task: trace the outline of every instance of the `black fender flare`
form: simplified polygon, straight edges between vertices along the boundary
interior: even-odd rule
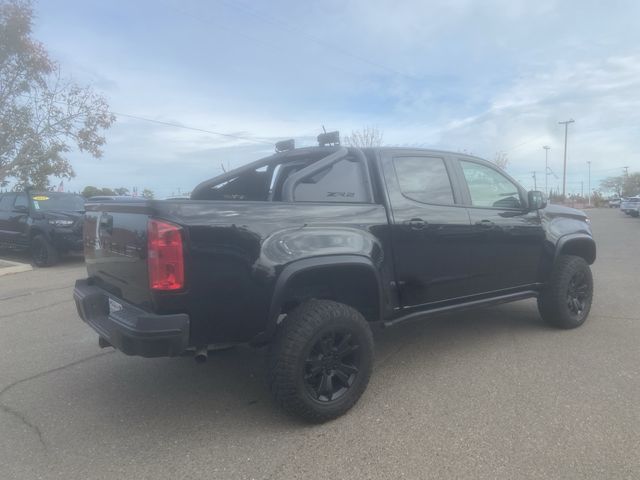
[[[576,242],[587,242],[592,246],[593,250],[593,258],[587,260],[589,264],[594,263],[596,258],[596,246],[595,241],[592,236],[585,233],[574,233],[565,235],[558,239],[555,250],[554,263],[563,250],[568,244]]]
[[[295,279],[300,274],[315,270],[347,266],[361,268],[368,270],[370,274],[374,276],[378,292],[378,311],[380,316],[382,316],[383,308],[383,292],[380,274],[371,259],[367,257],[359,255],[344,254],[342,255],[330,255],[297,260],[285,266],[275,282],[266,328],[264,334],[267,339],[271,339],[276,330],[278,317],[283,303],[287,288]]]

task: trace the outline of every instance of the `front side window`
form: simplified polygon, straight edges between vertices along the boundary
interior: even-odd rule
[[[15,201],[14,207],[28,207],[28,198],[26,194],[18,194]]]
[[[408,157],[394,157],[393,162],[401,192],[405,197],[422,203],[446,205],[455,203],[452,189],[448,174],[443,159],[436,157]]]
[[[313,173],[299,181],[294,188],[293,199],[298,202],[336,202],[365,203],[371,201],[367,178],[367,174],[363,164],[354,158],[345,158],[321,170]]]
[[[471,197],[471,202],[473,206],[482,207],[497,208],[520,209],[523,205],[520,196],[519,188],[515,184],[502,174],[492,168],[478,163],[465,161],[460,161],[466,182],[468,186]]]

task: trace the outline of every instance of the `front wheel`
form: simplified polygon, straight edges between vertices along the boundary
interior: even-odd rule
[[[571,255],[561,255],[556,261],[550,279],[538,299],[538,308],[543,319],[548,323],[559,328],[567,329],[576,328],[585,322],[589,314],[593,296],[593,279],[589,265],[583,258]]]
[[[39,267],[48,267],[54,265],[58,262],[59,255],[54,246],[42,235],[36,235],[33,239],[31,245],[31,252],[34,264]]]
[[[329,300],[310,300],[299,306],[288,315],[276,337],[271,353],[270,372],[270,382],[272,393],[277,403],[287,412],[310,422],[321,423],[342,415],[354,405],[367,387],[373,364],[373,337],[369,325],[359,312],[349,306]]]

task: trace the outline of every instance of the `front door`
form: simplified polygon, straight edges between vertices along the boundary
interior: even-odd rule
[[[472,262],[474,278],[474,293],[486,293],[535,284],[539,279],[539,269],[545,237],[538,211],[530,211],[526,208],[525,191],[495,167],[485,162],[472,159],[460,159],[457,164],[462,180],[462,185],[467,187],[465,195],[471,221],[474,231],[474,241],[472,251]]]
[[[8,223],[8,230],[10,231],[13,238],[13,243],[25,245],[28,244],[28,239],[26,234],[27,228],[27,222],[29,217],[28,213],[29,209],[29,198],[26,193],[17,193],[14,204],[9,216]],[[18,211],[17,208],[25,209]]]
[[[0,242],[12,243],[14,239],[11,229],[11,219],[14,213],[12,212],[16,194],[12,193],[6,193],[0,196]]]
[[[450,160],[444,155],[419,152],[389,150],[382,153],[382,164],[386,186],[391,208],[391,219],[394,265],[401,305],[408,307],[455,299],[469,294],[469,280],[470,244],[473,234],[467,210],[460,203],[460,193],[450,178]]]

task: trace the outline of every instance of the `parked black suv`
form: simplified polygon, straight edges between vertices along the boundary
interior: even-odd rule
[[[14,192],[0,194],[0,244],[6,246],[29,249],[32,254],[34,264],[41,267],[47,267],[53,265],[58,261],[59,255],[74,251],[82,251],[82,225],[85,203],[84,198],[77,194],[54,192],[30,192]]]
[[[592,303],[593,283],[589,265],[596,260],[596,248],[587,217],[582,211],[548,204],[540,192],[528,192],[492,163],[464,154],[428,150],[389,148],[362,149],[326,146],[283,151],[205,182],[196,187],[189,200],[104,203],[86,206],[84,237],[88,279],[77,281],[74,296],[80,316],[99,333],[101,346],[112,345],[127,354],[151,357],[191,354],[204,361],[210,348],[237,342],[271,346],[270,385],[276,400],[288,411],[311,421],[325,421],[345,413],[365,391],[373,365],[372,325],[388,326],[457,309],[490,305],[535,297],[544,320],[560,328],[576,328],[586,320]]]

